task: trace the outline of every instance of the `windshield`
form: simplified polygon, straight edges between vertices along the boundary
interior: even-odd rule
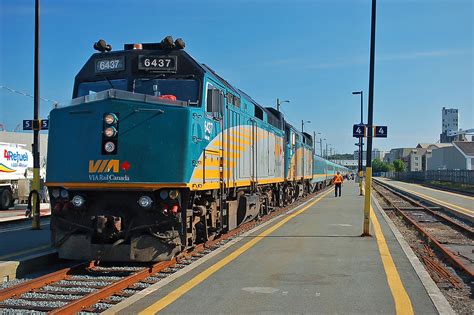
[[[132,92],[156,96],[163,96],[167,95],[176,97],[176,100],[188,102],[197,102],[198,98],[198,83],[196,80],[182,79],[136,79],[134,82],[134,91]]]
[[[78,90],[77,97],[94,94],[106,90],[111,89],[124,90],[128,90],[127,83],[127,79],[117,79],[115,80],[110,80],[110,84],[107,80],[102,81],[90,82],[84,82],[79,84]]]

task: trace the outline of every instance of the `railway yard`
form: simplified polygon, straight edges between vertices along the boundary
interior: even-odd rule
[[[377,178],[374,182],[375,193],[371,218],[372,237],[360,237],[361,215],[363,197],[358,196],[357,185],[350,181],[344,185],[342,198],[334,198],[332,186],[308,196],[285,208],[274,209],[270,214],[246,223],[226,234],[183,252],[171,260],[157,263],[118,263],[94,261],[85,262],[57,260],[42,267],[43,271],[23,274],[17,279],[5,278],[0,291],[0,314],[22,313],[80,314],[115,313],[125,314],[138,313],[250,313],[254,312],[301,313],[451,313],[472,314],[473,228],[468,214],[474,212],[468,196],[432,190],[410,184],[410,192],[402,190],[405,184]],[[10,256],[13,261],[34,251],[23,246],[17,256],[10,247]],[[11,224],[2,228],[4,233],[32,233],[29,229],[13,228]],[[33,244],[40,252],[46,250],[47,240]],[[49,233],[45,218],[42,233]]]

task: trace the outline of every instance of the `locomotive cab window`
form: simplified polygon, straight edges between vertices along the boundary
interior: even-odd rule
[[[222,115],[223,114],[224,98],[224,93],[220,90],[212,85],[213,84],[208,84],[207,86],[206,103],[206,112],[213,116],[218,117]]]
[[[128,83],[126,79],[116,79],[114,80],[107,80],[91,82],[84,82],[80,83],[78,88],[77,97],[79,97],[93,94],[110,89],[123,90],[128,91]]]
[[[179,101],[190,102],[194,103],[198,101],[198,83],[196,80],[182,79],[156,79],[143,78],[139,79],[135,79],[133,83],[133,92],[161,97],[167,96],[170,99],[175,99]]]
[[[256,117],[263,121],[264,120],[263,115],[263,110],[259,107],[255,105],[255,117]]]

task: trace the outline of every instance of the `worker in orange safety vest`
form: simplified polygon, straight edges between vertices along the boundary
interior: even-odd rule
[[[338,170],[337,172],[333,178],[333,182],[335,186],[335,197],[337,197],[338,196],[338,192],[339,190],[339,198],[341,195],[341,189],[343,181],[343,177]]]

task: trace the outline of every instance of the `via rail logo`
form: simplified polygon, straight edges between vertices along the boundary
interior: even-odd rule
[[[17,170],[13,167],[20,168],[24,168],[28,167],[28,154],[26,153],[15,152],[5,149],[4,152],[4,158],[10,166],[8,166],[0,162],[0,172],[8,173],[12,173],[16,171]]]
[[[131,168],[131,164],[127,161],[119,162],[121,161],[114,159],[109,160],[89,160],[89,180],[94,181],[129,181],[130,177],[126,174],[120,175],[120,171],[126,172]]]

